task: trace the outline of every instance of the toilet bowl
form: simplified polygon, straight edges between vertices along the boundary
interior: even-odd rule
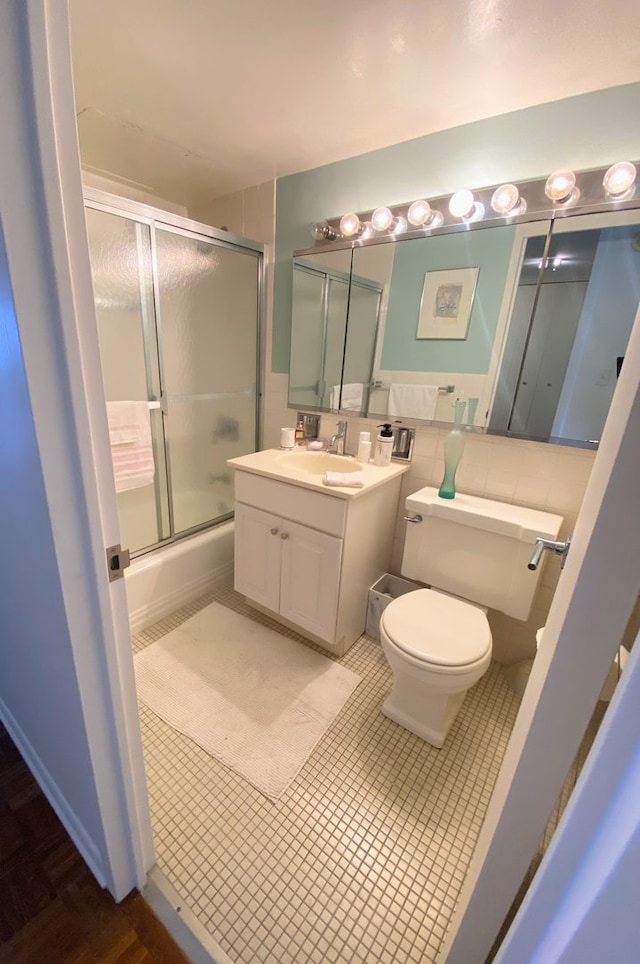
[[[482,607],[427,588],[408,593],[391,602],[382,615],[380,626],[381,645],[394,675],[393,689],[381,708],[385,715],[436,747],[441,747],[469,688],[485,674],[491,662],[492,638],[485,611]]]

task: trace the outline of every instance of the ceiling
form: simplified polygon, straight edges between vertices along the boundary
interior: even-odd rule
[[[327,0],[313,4],[295,0],[70,0],[73,58],[81,152],[84,166],[190,207],[264,181],[467,122],[601,88],[640,80],[640,4],[633,0],[429,0]]]

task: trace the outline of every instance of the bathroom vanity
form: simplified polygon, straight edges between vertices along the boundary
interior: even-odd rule
[[[390,565],[402,475],[410,466],[395,462],[386,467],[364,465],[345,457],[301,451],[286,453],[279,450],[268,450],[229,460],[235,472],[235,542],[234,587],[253,606],[335,654],[342,656],[364,631],[369,587]],[[326,486],[322,481],[325,471],[358,471],[364,474],[363,488]]]

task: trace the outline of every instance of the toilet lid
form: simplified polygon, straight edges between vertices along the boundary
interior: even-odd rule
[[[413,657],[444,666],[463,666],[481,659],[491,649],[492,639],[488,621],[484,612],[473,604],[427,589],[420,589],[396,598],[384,611],[382,617],[385,632],[396,646]]]

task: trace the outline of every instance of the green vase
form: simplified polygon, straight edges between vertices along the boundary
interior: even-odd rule
[[[455,476],[465,445],[465,432],[462,427],[462,421],[467,400],[457,400],[454,407],[454,426],[446,438],[444,450],[445,462],[445,470],[443,479],[438,493],[439,497],[446,499],[455,499]]]

